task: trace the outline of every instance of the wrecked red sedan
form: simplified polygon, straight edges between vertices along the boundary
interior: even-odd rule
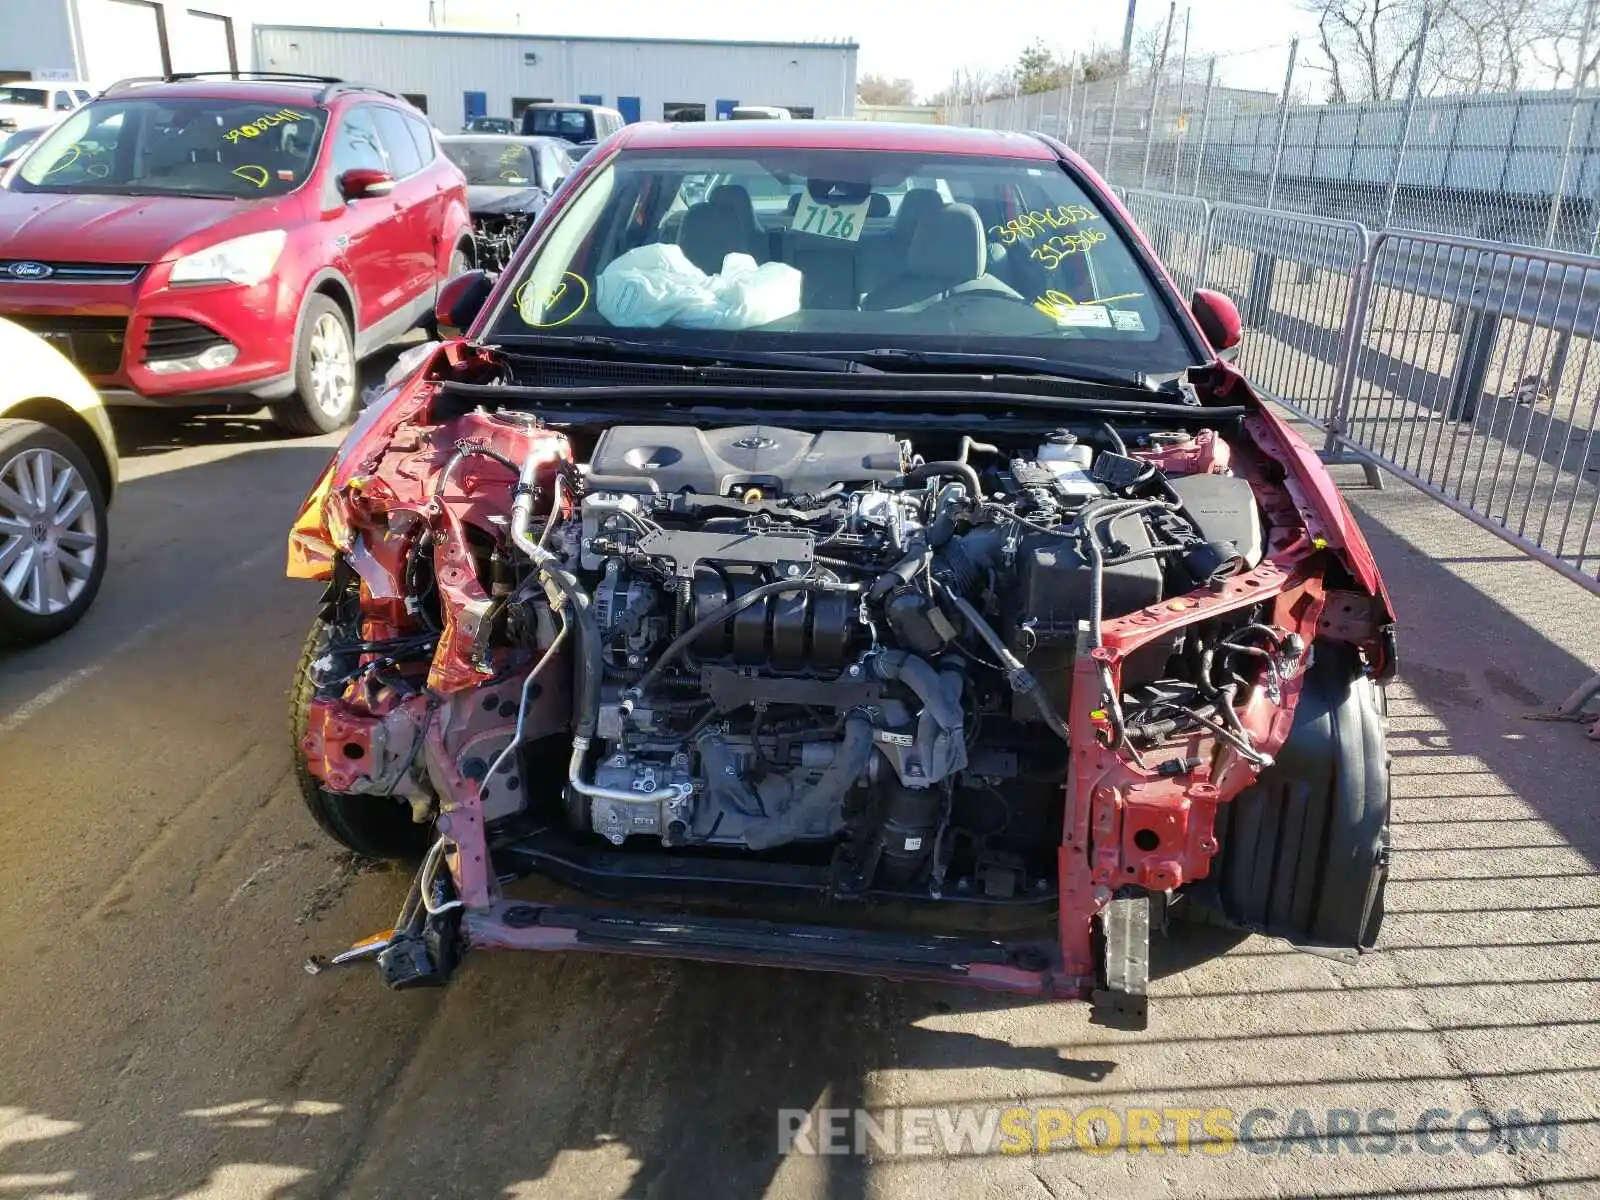
[[[1149,932],[1175,906],[1320,949],[1363,950],[1377,936],[1388,857],[1389,788],[1380,684],[1394,671],[1393,619],[1369,550],[1317,457],[1218,355],[1239,339],[1238,313],[1213,292],[1185,303],[1113,196],[1082,162],[1048,138],[933,128],[774,122],[629,127],[569,178],[499,279],[472,272],[446,287],[438,316],[447,337],[365,411],[308,500],[290,538],[290,574],[326,583],[294,685],[291,717],[305,801],[323,829],[354,852],[421,860],[395,925],[332,960],[373,959],[392,986],[440,983],[468,948],[579,949],[862,972],[1043,995],[1092,996],[1106,1021],[1144,1021]]]

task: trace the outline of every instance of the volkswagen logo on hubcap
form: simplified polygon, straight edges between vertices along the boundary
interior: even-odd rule
[[[10,263],[5,269],[7,274],[14,279],[29,280],[39,280],[47,278],[54,274],[53,268],[43,263],[28,261]]]

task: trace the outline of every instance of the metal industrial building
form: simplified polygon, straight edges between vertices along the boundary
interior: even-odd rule
[[[0,79],[80,79],[102,86],[124,77],[199,70],[226,70],[250,66],[250,23],[243,15],[249,6],[239,0],[0,0]]]
[[[393,88],[429,112],[437,126],[448,131],[470,115],[518,116],[527,103],[546,100],[596,102],[619,109],[627,120],[722,120],[739,104],[788,106],[797,117],[848,117],[854,114],[858,46],[850,41],[810,43],[548,36],[439,29],[346,28],[259,24],[255,28],[255,69],[337,75]]]

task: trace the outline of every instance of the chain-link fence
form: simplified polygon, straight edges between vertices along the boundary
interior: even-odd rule
[[[1167,67],[1040,92],[951,105],[945,117],[954,123],[1051,133],[1063,138],[1114,185],[1356,220],[1375,230],[1398,226],[1459,236],[1593,253],[1600,247],[1600,96],[1576,88],[1431,95],[1417,70],[1394,83],[1394,98],[1357,103],[1316,103],[1309,98],[1325,87],[1324,67],[1308,63],[1293,45],[1168,62]]]

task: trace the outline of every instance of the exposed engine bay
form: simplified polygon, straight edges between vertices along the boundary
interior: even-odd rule
[[[1007,841],[1036,842],[1058,794],[1075,644],[1098,623],[1205,585],[1262,559],[1263,527],[1248,482],[1221,474],[1160,480],[1152,463],[1059,431],[1041,443],[1004,449],[967,443],[960,459],[932,462],[892,434],[800,431],[767,425],[718,429],[622,425],[603,432],[587,464],[559,484],[575,509],[543,542],[589,589],[604,650],[592,763],[575,764],[567,799],[571,822],[618,845],[637,836],[669,846],[713,845],[753,850],[847,838],[855,880],[941,887],[959,845],[979,858],[970,865],[1003,890],[1027,873]],[[1178,644],[1144,656],[1125,686],[1154,686]],[[1206,696],[1171,698],[1204,707]]]
[[[522,409],[478,404],[433,425],[403,425],[330,471],[290,544],[329,585],[309,650],[300,751],[317,792],[400,806],[435,840],[417,884],[428,918],[462,907],[475,944],[544,946],[499,896],[505,878],[533,873],[603,896],[714,895],[744,911],[760,897],[807,905],[889,901],[966,914],[949,929],[1041,931],[1060,951],[965,947],[962,973],[989,986],[1080,991],[1095,978],[1089,928],[1142,896],[1173,897],[1221,864],[1227,811],[1285,747],[1302,690],[1337,708],[1365,656],[1378,670],[1386,653],[1370,594],[1325,554],[1327,523],[1288,472],[1290,444],[1249,410],[1168,409],[1181,420],[1024,419],[976,438],[926,421],[724,423],[711,419],[546,422]],[[1371,847],[1351,885],[1366,901],[1303,920],[1309,940],[1359,942],[1376,931],[1384,833],[1362,830]],[[838,945],[820,958],[905,954],[893,972],[915,975],[956,950]],[[769,933],[697,931],[696,956],[736,957]],[[623,935],[611,924],[579,936],[662,945],[662,929]],[[1296,766],[1326,781],[1336,769],[1300,756]],[[1315,639],[1326,680],[1310,679]],[[1382,756],[1370,737],[1357,767]]]

